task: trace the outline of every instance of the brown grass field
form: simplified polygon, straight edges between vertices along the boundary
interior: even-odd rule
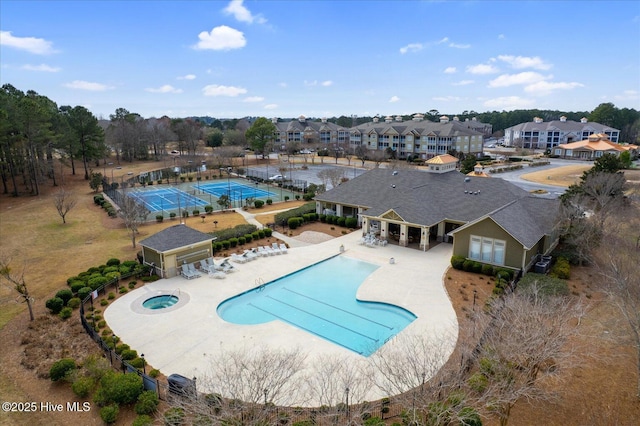
[[[24,270],[25,281],[35,299],[36,317],[46,315],[44,302],[65,285],[66,278],[114,257],[124,260],[134,259],[139,247],[133,248],[129,237],[120,220],[109,218],[92,200],[93,193],[81,176],[72,176],[67,172],[64,177],[65,186],[77,195],[78,203],[68,216],[67,224],[63,224],[53,205],[52,194],[57,188],[43,187],[43,194],[36,197],[25,195],[16,198],[0,195],[0,250],[12,256],[11,266],[14,271]],[[523,401],[514,407],[510,425],[635,425],[640,417],[640,405],[634,397],[636,373],[632,347],[603,339],[604,321],[616,315],[593,288],[593,277],[587,268],[575,273],[571,281],[575,294],[595,302],[585,322],[589,325],[585,337],[593,346],[595,353],[570,372],[564,373],[557,390],[560,397],[556,403],[544,405]],[[95,344],[78,329],[77,315],[64,323],[46,316],[38,321],[37,327],[29,323],[25,305],[17,303],[14,291],[2,280],[0,287],[0,369],[0,401],[52,401],[63,403],[76,400],[68,385],[52,384],[49,380],[38,377],[37,369],[50,364],[57,359],[43,359],[40,366],[33,366],[25,345],[25,340],[41,338],[44,344],[55,335],[60,344],[52,350],[55,355],[73,356],[75,352],[90,353],[96,350]],[[0,425],[46,424],[102,424],[95,405],[91,413],[38,413],[28,414],[0,413]],[[461,322],[472,307],[468,292],[461,287],[483,289],[488,287],[475,276],[450,270],[445,284]],[[241,215],[229,212],[206,216],[204,222],[198,217],[187,218],[186,224],[207,233],[214,229],[213,220],[218,220],[217,229],[229,227],[245,222]],[[573,183],[582,173],[579,167],[570,166],[564,170],[536,172],[526,175],[527,179],[545,182]],[[301,202],[289,202],[254,211],[261,223],[273,222],[273,211],[298,206]],[[137,241],[178,222],[169,220],[162,223],[151,222],[141,228]],[[126,165],[121,172],[149,170],[154,164]],[[297,231],[314,230],[339,235],[321,223]],[[119,424],[129,424],[133,417],[131,413],[121,412]],[[72,349],[67,348],[72,337],[79,344]],[[494,419],[485,419],[485,425],[498,424]]]

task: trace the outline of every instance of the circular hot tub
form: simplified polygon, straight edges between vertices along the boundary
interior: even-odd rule
[[[162,295],[158,296],[152,297],[146,300],[142,304],[142,306],[147,309],[156,310],[161,309],[165,309],[175,305],[179,301],[179,297],[172,295]]]
[[[144,291],[143,288],[135,291],[142,291],[144,294],[136,298],[131,304],[132,311],[139,314],[148,315],[164,314],[172,312],[183,307],[190,301],[190,297],[188,293],[180,290],[170,290]]]

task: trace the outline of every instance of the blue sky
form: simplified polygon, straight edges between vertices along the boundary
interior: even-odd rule
[[[538,108],[565,111],[591,111],[602,102],[612,102],[618,107],[640,109],[640,1],[318,1],[237,0],[229,1],[0,1],[0,84],[8,83],[23,91],[34,90],[61,105],[84,105],[97,116],[107,118],[120,106],[145,117],[207,115],[222,118],[250,116],[283,117],[317,117],[410,114],[434,109],[446,114]]]

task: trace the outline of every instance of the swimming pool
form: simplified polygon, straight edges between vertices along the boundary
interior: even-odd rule
[[[364,356],[370,355],[417,318],[414,314],[398,306],[377,302],[363,302],[356,299],[357,289],[362,283],[378,266],[370,263],[342,256],[336,256],[223,301],[217,308],[218,315],[226,321],[238,324],[259,324],[279,320],[299,328]]]

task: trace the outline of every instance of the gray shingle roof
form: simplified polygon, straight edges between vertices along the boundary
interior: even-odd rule
[[[552,120],[554,121],[538,122],[527,122],[518,124],[505,130],[518,131],[544,131],[546,132],[556,130],[567,132],[581,132],[587,130],[592,130],[598,133],[603,133],[606,131],[617,131],[619,130],[596,122],[587,122],[583,123],[570,120],[563,121],[559,120]]]
[[[468,177],[458,171],[453,171],[439,174],[416,170],[401,170],[395,175],[389,169],[374,169],[316,197],[318,201],[362,207],[367,209],[364,213],[375,217],[391,209],[401,216],[407,222],[432,226],[446,219],[463,222],[470,222],[514,201],[530,196],[527,192],[508,182],[498,178]]]
[[[139,242],[143,246],[159,252],[163,252],[207,241],[211,241],[215,239],[215,237],[188,227],[183,224],[178,224],[165,229]]]
[[[423,121],[407,121],[403,122],[374,122],[364,123],[349,130],[360,132],[362,134],[368,134],[374,132],[378,134],[392,134],[391,129],[398,133],[406,135],[410,133],[424,135],[432,133],[441,137],[467,135],[482,135],[482,133],[470,128],[465,123],[458,121],[450,121],[446,123]]]

